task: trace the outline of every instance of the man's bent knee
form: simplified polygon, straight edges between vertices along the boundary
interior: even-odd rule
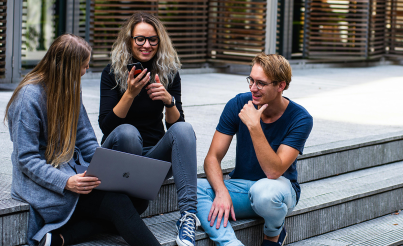
[[[285,217],[289,209],[295,205],[293,202],[292,187],[288,180],[288,179],[281,177],[275,180],[269,179],[262,179],[258,181],[250,188],[249,193],[249,198],[251,202],[251,206],[258,215],[263,217],[272,216],[283,216]]]
[[[282,195],[283,196],[287,196],[290,195],[292,187],[290,181],[284,177],[282,176],[277,179],[270,179],[264,178],[259,180],[254,184],[251,187],[249,191],[250,195],[254,196],[258,196],[262,194],[272,194],[270,195],[275,199],[280,199]],[[276,194],[279,196],[274,196]]]

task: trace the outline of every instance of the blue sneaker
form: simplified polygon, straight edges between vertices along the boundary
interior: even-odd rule
[[[178,233],[177,240],[176,238],[176,243],[180,246],[194,246],[195,244],[195,231],[200,224],[199,220],[194,213],[190,213],[186,211],[185,212],[181,214],[181,218],[177,221],[176,226]]]

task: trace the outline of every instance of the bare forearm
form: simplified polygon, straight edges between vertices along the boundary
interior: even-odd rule
[[[213,158],[209,158],[208,155],[205,160],[204,168],[206,175],[207,178],[209,182],[216,194],[216,195],[221,193],[224,192],[228,192],[228,191],[224,184],[223,176],[220,164],[217,159]]]
[[[170,108],[165,107],[166,111],[165,112],[165,119],[167,123],[172,124],[176,122],[180,117],[180,113],[176,106],[174,106]]]
[[[113,108],[113,112],[120,118],[125,118],[133,102],[134,98],[126,91],[116,106]]]
[[[244,106],[238,115],[243,123],[247,126],[249,131],[258,161],[267,178],[273,179],[277,179],[285,171],[282,162],[281,158],[274,152],[267,140],[265,136],[260,123],[263,111],[269,106],[266,104],[262,105],[257,111],[251,100],[247,102]]]
[[[276,179],[282,175],[285,171],[281,159],[277,154],[271,147],[264,134],[260,125],[257,127],[249,129],[252,141],[258,161],[262,169],[266,175],[270,179]]]
[[[231,142],[232,136],[221,133],[216,131],[213,138],[210,148],[204,162],[204,167],[207,178],[210,184],[218,197],[222,196],[227,197],[227,201],[229,198],[230,200],[228,191],[224,184],[224,182],[221,167],[221,162],[227,152]]]

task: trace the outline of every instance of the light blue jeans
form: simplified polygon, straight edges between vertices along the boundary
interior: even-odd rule
[[[172,166],[166,178],[174,177],[178,198],[178,205],[181,212],[197,209],[197,169],[196,146],[196,139],[194,131],[191,125],[185,122],[177,122],[169,128],[165,134],[154,147],[143,147],[143,140],[137,128],[129,124],[123,124],[118,126],[109,134],[102,147],[106,148],[148,157],[160,160],[171,162]]]
[[[241,219],[257,217],[263,217],[265,221],[264,226],[264,234],[270,237],[279,235],[283,227],[286,215],[292,212],[296,204],[296,194],[289,180],[282,176],[276,180],[264,178],[257,181],[252,181],[240,179],[232,179],[224,181],[232,200],[236,219]],[[216,220],[211,228],[208,218],[209,213],[215,197],[215,194],[207,179],[197,179],[197,185],[198,207],[197,215],[204,230],[215,243],[220,246],[228,246],[243,245],[236,237],[230,222],[225,229],[223,225],[224,219],[221,222],[220,228],[216,230]]]

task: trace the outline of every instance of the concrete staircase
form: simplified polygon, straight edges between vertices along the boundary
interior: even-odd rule
[[[301,198],[293,213],[286,218],[286,227],[289,234],[286,243],[293,245],[397,245],[403,242],[403,227],[394,227],[390,230],[378,230],[385,233],[375,234],[373,224],[385,228],[376,221],[387,221],[381,216],[389,215],[403,208],[403,134],[399,134],[362,138],[306,148],[304,155],[300,156],[297,164],[302,191]],[[147,210],[143,215],[145,222],[163,245],[175,245],[176,230],[174,225],[179,216],[177,211],[176,194],[175,188],[172,180],[167,180],[161,189],[158,198],[152,202]],[[8,184],[1,188],[0,201],[0,227],[2,231],[0,245],[25,245],[26,230],[29,206],[11,199],[9,193],[11,180],[1,180],[2,184]],[[260,245],[262,237],[262,219],[249,219],[232,222],[238,238],[246,245]],[[80,245],[127,245],[121,237],[114,235],[97,235]],[[214,245],[200,228],[196,233],[197,245]],[[403,225],[402,216],[394,216],[400,220],[394,224]],[[362,241],[356,238],[372,240],[373,244]],[[204,177],[202,172],[198,177]],[[231,170],[227,168],[226,174]],[[365,236],[371,234],[371,238]]]
[[[403,245],[403,240],[402,236],[403,232],[403,215],[400,210],[397,212],[368,221],[341,229],[308,239],[289,244],[291,246],[319,246],[336,245],[340,246],[357,245],[373,246],[386,245]]]

